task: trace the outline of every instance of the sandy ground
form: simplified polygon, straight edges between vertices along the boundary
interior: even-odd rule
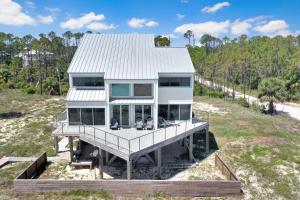
[[[219,108],[207,103],[201,102],[193,102],[193,111],[197,112],[198,111],[203,112],[207,112],[214,113],[222,115],[227,113],[226,111],[222,110]]]
[[[187,159],[186,148],[181,146],[178,142],[173,144],[168,146],[163,149],[163,159],[162,161],[163,165],[161,178],[167,180],[189,180],[194,179],[203,180],[207,180],[226,179],[215,166],[214,161],[215,154],[211,154],[206,159],[198,160],[194,163],[190,163]],[[58,156],[62,159],[53,161],[47,168],[40,178],[53,178],[63,180],[68,180],[72,179],[79,180],[92,180],[99,179],[99,171],[97,167],[94,169],[76,169],[69,165],[68,154],[70,152],[64,152],[65,158],[62,155]],[[135,163],[132,172],[133,179],[157,179],[157,167],[145,157],[140,157]],[[116,160],[111,166],[104,165],[104,179],[126,179],[126,163],[120,160]]]
[[[62,100],[61,98],[52,98],[44,101],[40,101],[30,107],[29,111],[19,118],[4,119],[0,120],[0,144],[5,142],[9,140],[16,134],[17,134],[25,128],[27,124],[31,122],[35,122],[46,121],[50,124],[53,123],[53,116],[49,115],[48,116],[42,115],[50,104],[52,108],[59,107],[62,104],[56,103]],[[28,105],[23,105],[26,106]]]
[[[286,113],[290,116],[300,121],[300,105],[295,103],[287,103],[281,104],[283,103],[277,103],[276,106],[276,110],[281,112]],[[249,95],[245,95],[246,100],[247,98],[250,103],[255,103],[262,104],[259,100],[258,98]],[[198,81],[203,84],[207,85],[209,87],[213,86],[212,85],[212,83],[199,77]],[[235,91],[235,94],[236,98],[243,98],[244,96],[242,93]],[[222,86],[226,91],[230,92],[234,91],[230,88],[224,87]],[[217,84],[214,84],[215,87],[221,87]]]

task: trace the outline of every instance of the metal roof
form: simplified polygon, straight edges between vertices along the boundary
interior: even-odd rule
[[[68,73],[104,73],[104,79],[158,79],[158,73],[194,73],[194,68],[188,52],[186,48],[171,48],[155,47],[154,42],[154,36],[150,34],[133,34],[85,34],[73,58],[68,70]]]
[[[97,102],[101,101],[105,101],[105,91],[103,90],[84,90],[80,89],[70,88],[67,95],[67,101],[82,101],[89,102],[93,101],[93,102],[97,101]]]

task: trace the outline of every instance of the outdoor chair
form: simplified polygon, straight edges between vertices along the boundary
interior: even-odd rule
[[[112,130],[116,130],[120,129],[120,127],[117,119],[113,118],[111,119],[111,123],[110,127]]]
[[[163,117],[159,116],[158,119],[158,124],[159,128],[165,128],[171,126],[176,125],[176,124],[164,119]]]
[[[154,128],[154,120],[150,117],[149,117],[146,122],[146,126],[145,126],[147,130],[153,130]]]
[[[136,129],[139,130],[143,130],[145,125],[141,117],[137,117],[136,120]]]

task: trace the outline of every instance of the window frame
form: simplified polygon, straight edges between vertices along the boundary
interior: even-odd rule
[[[105,126],[106,124],[106,111],[105,109],[107,108],[101,107],[83,107],[79,108],[75,107],[70,107],[72,108],[68,108],[68,124],[71,126],[76,125],[78,125],[82,124],[82,115],[83,117],[82,113],[82,109],[92,109],[92,125],[95,126]],[[97,109],[103,109],[104,117],[104,124],[95,124],[95,110]],[[70,114],[69,110],[72,109],[79,109],[79,118],[80,122],[70,122]]]
[[[192,87],[192,78],[189,76],[169,76],[171,77],[167,76],[161,76],[160,78],[159,76],[158,83],[158,87],[162,87],[171,88],[169,87],[176,88],[188,88]],[[172,81],[169,81],[172,79],[180,79],[179,84],[178,86],[172,85]],[[167,85],[161,85],[162,78],[163,79],[167,79]],[[189,85],[183,85],[183,83],[185,83],[184,79],[189,79]]]
[[[111,83],[110,86],[110,97],[115,98],[130,98],[132,96],[132,92],[131,85],[130,83]],[[127,96],[113,96],[113,85],[128,85],[129,89],[129,95]]]
[[[185,121],[190,120],[192,119],[191,112],[192,105],[190,104],[158,104],[158,111],[157,113],[159,118],[160,114],[159,116],[160,110],[160,106],[167,106],[167,116],[166,120],[167,120],[174,121]],[[172,120],[174,119],[171,120],[170,117],[170,106],[174,106],[174,105],[178,106],[178,115],[179,119],[176,119]],[[181,106],[189,106],[189,118],[187,119],[181,119]]]
[[[132,86],[132,97],[137,98],[149,98],[153,97],[153,84],[151,83],[133,83]],[[151,93],[150,97],[149,95],[147,96],[143,96],[139,95],[139,96],[135,94],[135,85],[150,85],[151,89],[150,88]]]
[[[106,86],[105,85],[104,77],[100,76],[73,76],[72,79],[72,86],[78,89],[102,89]],[[76,83],[75,79],[81,79],[79,78],[84,79],[89,78],[93,78],[94,83],[96,83],[96,79],[99,78],[101,79],[101,85],[99,86],[81,86],[75,85],[75,81]]]

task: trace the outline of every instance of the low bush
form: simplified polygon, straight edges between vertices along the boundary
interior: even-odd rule
[[[238,100],[238,104],[239,104],[244,107],[249,108],[250,106],[247,100],[245,99],[247,98],[239,98]]]
[[[27,94],[35,94],[37,91],[37,89],[35,88],[36,87],[30,86],[26,88],[25,91]]]
[[[217,98],[223,98],[225,97],[225,93],[220,89],[213,89],[208,87],[195,82],[194,89],[194,95],[197,96],[207,96]]]

